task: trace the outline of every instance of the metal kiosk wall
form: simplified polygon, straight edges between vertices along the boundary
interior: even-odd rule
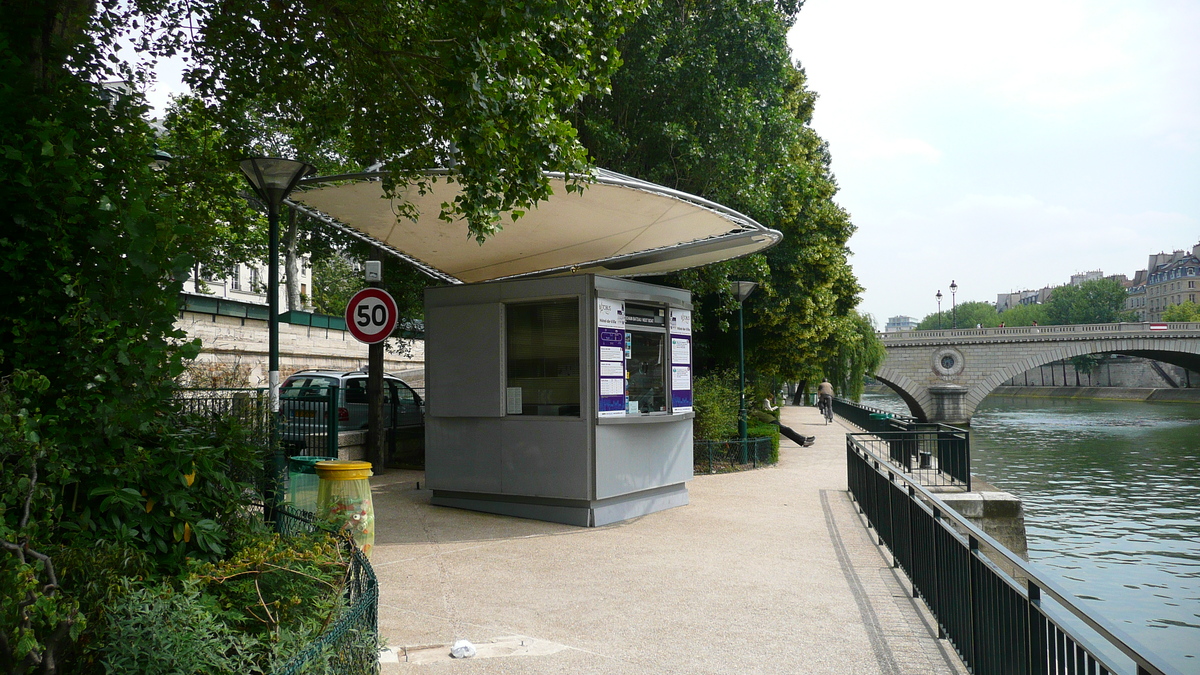
[[[584,526],[599,526],[688,503],[686,482],[692,478],[692,386],[691,301],[687,291],[621,279],[581,275],[430,288],[425,295],[427,405],[426,414],[426,480],[435,504]]]

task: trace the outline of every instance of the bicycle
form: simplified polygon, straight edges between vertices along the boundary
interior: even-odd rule
[[[833,419],[833,413],[831,401],[821,396],[818,401],[818,406],[819,410],[824,417],[827,425],[831,423]]]

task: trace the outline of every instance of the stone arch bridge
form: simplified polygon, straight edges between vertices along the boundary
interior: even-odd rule
[[[887,356],[875,374],[876,378],[893,389],[905,400],[914,416],[923,421],[968,424],[976,408],[993,389],[1013,377],[1041,365],[1081,355],[1116,353],[1150,358],[1200,372],[1200,323],[1119,323],[1109,324],[937,330],[883,333],[879,335],[887,350]]]

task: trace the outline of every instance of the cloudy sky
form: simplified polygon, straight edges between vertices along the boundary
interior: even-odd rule
[[[1002,4],[941,0],[807,0],[789,37],[793,55],[807,71],[810,87],[820,95],[813,125],[829,143],[840,189],[838,200],[859,228],[850,243],[853,267],[866,289],[861,309],[872,314],[880,328],[890,315],[905,314],[919,318],[937,309],[935,295],[957,281],[959,301],[996,299],[996,293],[1065,283],[1073,273],[1096,269],[1132,276],[1153,252],[1189,248],[1200,241],[1200,4],[1194,0],[1016,0]]]

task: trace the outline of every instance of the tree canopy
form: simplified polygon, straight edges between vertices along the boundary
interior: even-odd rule
[[[948,329],[954,326],[961,328],[974,328],[978,323],[985,327],[994,327],[999,325],[1001,319],[992,303],[981,301],[968,301],[956,304],[958,306],[943,309],[940,319],[937,312],[929,313],[918,325],[917,330],[934,330],[939,328]]]
[[[1018,305],[998,314],[991,303],[971,301],[957,304],[957,325],[961,328],[972,328],[979,324],[985,327],[995,327],[1004,322],[1005,326],[1054,325],[1096,323],[1108,323],[1132,320],[1132,316],[1124,311],[1126,292],[1123,286],[1113,278],[1087,281],[1079,285],[1068,285],[1055,288],[1048,302],[1040,305]],[[939,327],[939,315],[935,312],[926,316],[918,325],[917,330],[932,330]],[[943,310],[940,321],[942,328],[950,328],[953,322],[954,310]]]
[[[565,111],[588,93],[603,91],[619,62],[614,42],[637,3],[463,0],[292,3],[192,0],[51,0],[0,4],[0,246],[0,461],[0,668],[13,672],[54,672],[87,622],[78,599],[88,583],[70,581],[100,570],[102,593],[121,579],[146,578],[144,566],[106,568],[89,555],[104,541],[117,560],[145,560],[152,572],[169,573],[224,552],[245,512],[240,460],[263,466],[245,447],[213,442],[173,425],[173,379],[198,348],[173,328],[183,279],[197,260],[219,263],[259,254],[258,213],[242,204],[235,158],[283,148],[324,168],[381,163],[401,181],[434,163],[450,164],[463,195],[442,210],[465,217],[477,239],[494,232],[499,210],[528,208],[549,193],[543,169],[578,174],[588,169],[587,156]],[[183,54],[195,97],[175,106],[163,138],[149,125],[142,97],[155,57]],[[164,148],[177,159],[163,171],[151,167],[151,159]],[[76,565],[54,566],[50,553],[74,550]],[[119,52],[123,39],[138,53],[131,61]]]
[[[1114,279],[1099,279],[1084,282],[1079,285],[1066,285],[1054,289],[1049,301],[1045,304],[1047,323],[1060,325],[1109,323],[1130,320],[1130,316],[1124,310],[1124,305],[1127,294],[1121,283]]]
[[[745,305],[748,368],[765,377],[796,381],[816,379],[839,360],[846,347],[877,339],[854,311],[861,289],[850,268],[846,244],[854,229],[849,216],[833,199],[837,191],[826,144],[810,126],[816,95],[807,89],[804,71],[791,61],[785,38],[800,5],[749,0],[719,0],[705,3],[654,2],[619,42],[624,67],[613,76],[611,95],[587,97],[576,111],[581,138],[600,166],[703,196],[738,210],[784,234],[783,242],[761,255],[672,275],[662,281],[693,290],[698,307],[701,361],[721,368],[736,363],[737,335],[729,326],[738,307],[729,290],[730,280],[754,280],[761,285]],[[869,372],[879,363],[870,361],[877,350],[865,349],[856,366]]]
[[[1195,322],[1200,321],[1200,304],[1190,301],[1186,301],[1180,304],[1167,307],[1162,314],[1162,320],[1169,322]]]

